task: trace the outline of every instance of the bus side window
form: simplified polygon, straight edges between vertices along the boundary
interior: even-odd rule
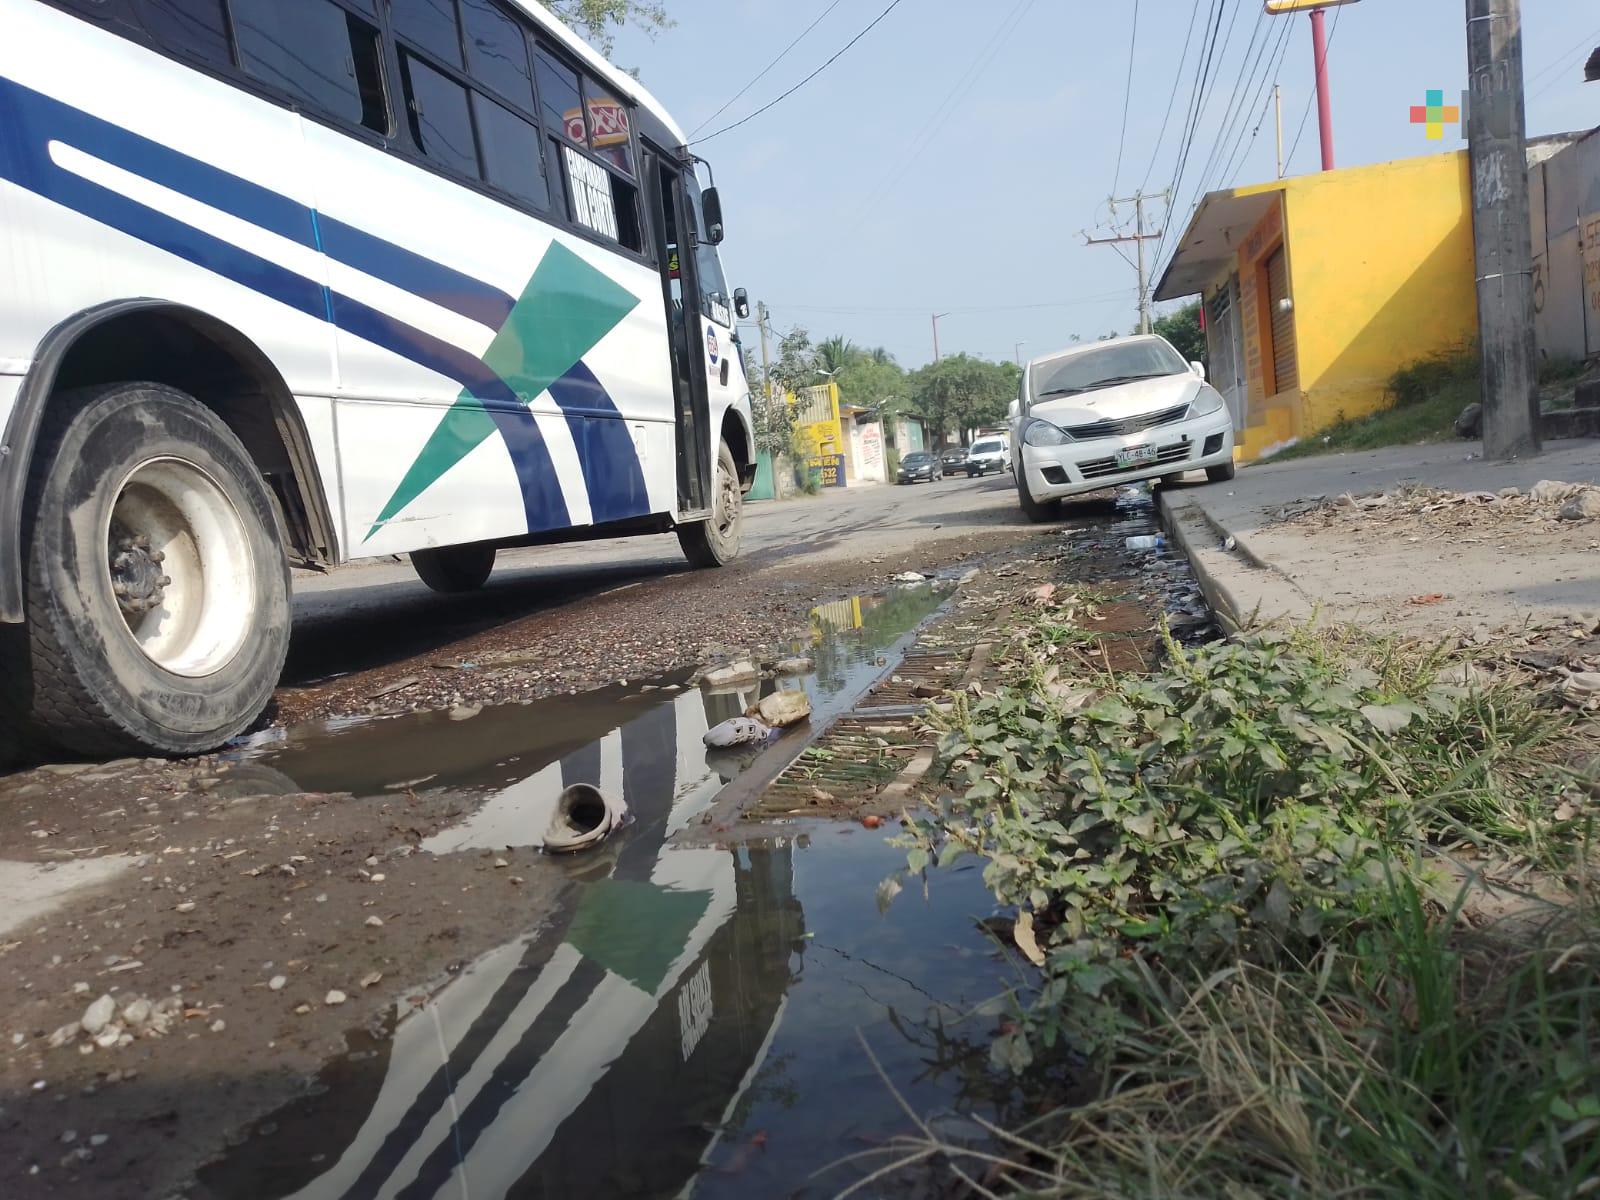
[[[68,0],[68,6],[98,22],[117,27],[117,31],[140,40],[149,40],[169,52],[218,66],[232,66],[222,0]]]
[[[385,135],[390,132],[390,120],[383,85],[377,29],[329,0],[234,0],[233,6],[240,64],[252,76],[286,91],[317,109]]]

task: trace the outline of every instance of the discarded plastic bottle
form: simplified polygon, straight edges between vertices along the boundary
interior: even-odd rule
[[[1162,535],[1144,535],[1128,537],[1125,542],[1126,548],[1132,550],[1153,550],[1165,547],[1167,539]]]

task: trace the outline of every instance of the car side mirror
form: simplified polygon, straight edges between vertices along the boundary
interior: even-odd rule
[[[1191,361],[1189,365],[1193,373],[1199,378],[1203,380],[1207,379],[1206,367],[1201,361]]]
[[[1021,415],[1021,400],[1012,400],[1008,406],[1008,419],[1013,422],[1017,421]]]
[[[719,193],[716,187],[707,187],[702,196],[702,205],[706,227],[706,240],[713,245],[720,245],[725,237],[723,216]]]
[[[737,316],[741,319],[747,319],[750,315],[751,311],[747,289],[741,287],[734,290],[734,305]]]

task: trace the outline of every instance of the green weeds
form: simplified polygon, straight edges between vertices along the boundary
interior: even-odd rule
[[[1102,1072],[1101,1098],[1029,1128],[1001,1133],[1016,1167],[991,1194],[1043,1196],[1600,1195],[1600,924],[1582,904],[1530,906],[1506,929],[1474,930],[1479,880],[1454,862],[1517,861],[1545,875],[1586,863],[1584,803],[1562,765],[1577,729],[1513,682],[1480,683],[1452,651],[1347,631],[1261,631],[1189,651],[1167,638],[1165,666],[1147,675],[1063,674],[1055,621],[1041,613],[1020,634],[1012,686],[979,697],[960,695],[941,717],[942,753],[960,784],[939,811],[916,822],[906,840],[911,870],[976,853],[995,897],[1018,912],[1016,944],[1040,969],[1040,986],[992,1044],[992,1061],[1017,1072],[1066,1046],[1089,1053]]]

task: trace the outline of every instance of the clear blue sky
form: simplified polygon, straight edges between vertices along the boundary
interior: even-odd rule
[[[941,349],[1007,359],[1021,340],[1025,357],[1134,323],[1134,271],[1108,247],[1084,247],[1079,231],[1104,226],[1118,153],[1134,0],[903,0],[890,16],[821,76],[770,112],[698,149],[714,164],[729,227],[722,254],[730,281],[769,303],[777,329],[803,324],[816,338],[839,332],[864,345],[885,345],[909,368],[931,359],[930,312],[941,312]],[[1465,84],[1464,0],[1361,0],[1329,13],[1336,149],[1340,166],[1370,163],[1437,150],[1409,120],[1409,108],[1436,87],[1454,102]],[[619,37],[613,57],[640,76],[688,130],[700,125],[826,8],[830,0],[665,0],[678,24],[653,40],[630,32]],[[1193,54],[1177,75],[1192,10],[1200,8],[1192,43],[1197,47],[1208,0],[1142,0],[1118,194],[1162,190],[1172,179],[1193,76]],[[1591,0],[1522,0],[1531,135],[1600,125],[1600,83],[1582,83],[1582,64],[1600,40],[1600,8]],[[856,34],[889,0],[842,0],[787,58],[702,133],[746,115],[796,82]],[[1173,221],[1181,232],[1256,29],[1261,0],[1228,0],[1232,34],[1210,89]],[[1286,151],[1302,122],[1312,83],[1309,19],[1264,18],[1257,47],[1289,25],[1291,34],[1277,78],[1284,89]],[[1275,152],[1271,111],[1252,94],[1242,119],[1238,168],[1227,178],[1220,162],[1205,179],[1206,188],[1271,179]],[[1290,164],[1291,175],[1318,167],[1316,116],[1312,111]],[[1176,78],[1179,92],[1165,140],[1156,144]],[[1443,147],[1464,145],[1453,127]]]

